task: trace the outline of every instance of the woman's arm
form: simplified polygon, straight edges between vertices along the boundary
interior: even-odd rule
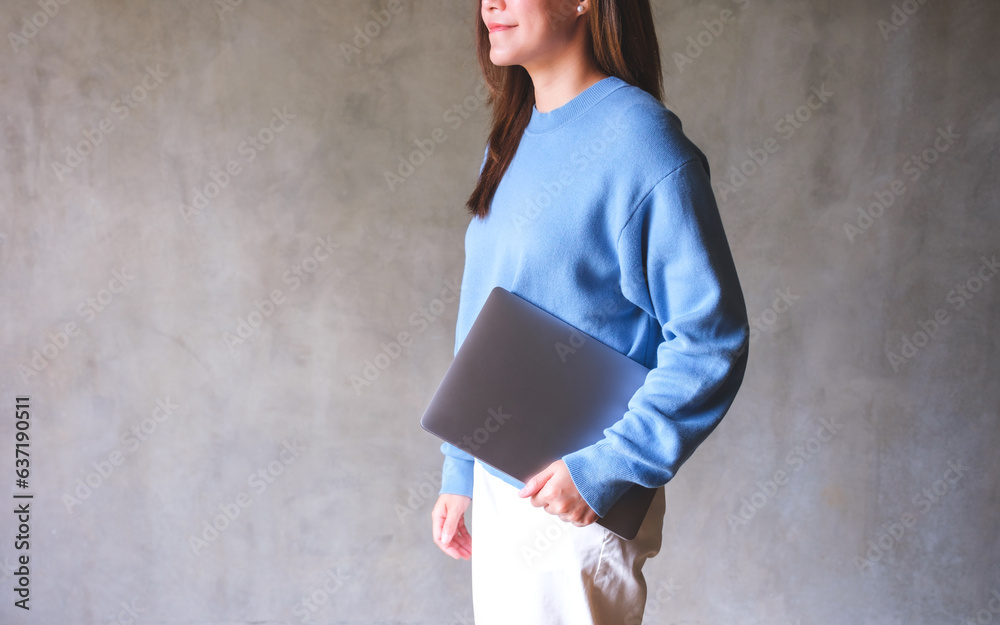
[[[624,296],[648,313],[665,340],[657,345],[655,366],[632,398],[622,419],[605,431],[605,439],[562,458],[580,494],[601,517],[633,483],[655,488],[671,480],[679,467],[718,424],[730,406],[741,383],[747,360],[748,330],[744,299],[709,179],[700,159],[691,159],[661,179],[639,203],[620,234],[617,248],[621,269],[620,285]]]

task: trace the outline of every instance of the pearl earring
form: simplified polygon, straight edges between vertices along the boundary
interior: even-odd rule
[[[577,11],[578,13],[582,13],[584,9],[585,8],[581,5],[578,5],[577,7]]]

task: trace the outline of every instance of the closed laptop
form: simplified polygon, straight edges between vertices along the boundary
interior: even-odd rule
[[[622,418],[635,391],[643,384],[649,369],[519,296],[497,286],[490,293],[420,421],[423,428],[491,466],[524,483],[554,461],[602,439],[604,430]],[[656,491],[634,484],[597,523],[625,539],[634,539]]]

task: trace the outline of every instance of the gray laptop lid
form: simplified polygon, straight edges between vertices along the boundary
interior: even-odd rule
[[[628,408],[628,403],[650,370],[528,301],[500,287],[493,288],[420,421],[423,428],[523,483],[554,461],[603,438],[603,430],[621,419]],[[656,491],[634,484],[598,523],[623,538],[634,539]]]

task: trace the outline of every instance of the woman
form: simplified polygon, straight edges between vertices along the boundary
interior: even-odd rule
[[[493,286],[503,286],[652,369],[619,422],[605,431],[605,439],[556,461],[523,486],[446,443],[441,494],[432,514],[434,540],[446,554],[471,560],[476,625],[524,623],[619,624],[641,622],[646,593],[641,566],[660,549],[664,508],[662,487],[723,417],[743,380],[748,340],[745,304],[711,188],[706,156],[684,136],[679,119],[660,103],[662,83],[659,53],[648,0],[482,0],[477,28],[477,51],[493,107],[492,128],[478,183],[466,204],[474,216],[466,232],[466,256],[456,332],[456,352]],[[624,541],[595,523],[633,482],[659,490],[637,538]],[[463,515],[472,501],[475,532],[467,530]]]

